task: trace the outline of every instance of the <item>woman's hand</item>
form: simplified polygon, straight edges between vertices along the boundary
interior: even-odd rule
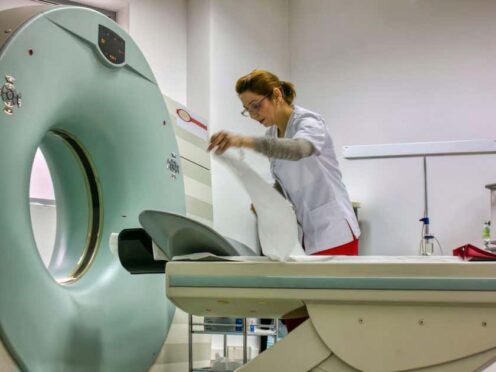
[[[251,148],[254,146],[252,144],[253,140],[251,137],[243,136],[223,131],[220,131],[211,136],[209,145],[207,151],[215,150],[215,153],[219,155],[223,154],[228,148],[233,147],[247,147]]]

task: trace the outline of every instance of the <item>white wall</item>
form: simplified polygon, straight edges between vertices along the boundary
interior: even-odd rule
[[[289,79],[288,48],[288,5],[286,0],[267,1],[257,0],[248,2],[247,1],[211,1],[210,98],[210,120],[212,132],[223,130],[235,131],[255,135],[264,135],[265,129],[254,121],[240,116],[242,106],[234,89],[236,80],[256,68],[262,68],[277,72],[282,79]],[[240,185],[223,166],[214,160],[212,164],[214,219],[216,229],[222,233],[254,247],[258,244],[255,227],[255,219],[249,210],[251,201]],[[246,151],[246,158],[249,163],[268,179],[270,178],[267,159]]]
[[[190,109],[209,119],[210,113],[210,68],[211,64],[210,49],[211,45],[210,30],[211,26],[210,7],[210,0],[187,0],[187,66],[187,102]]]
[[[0,10],[3,10],[17,7],[35,5],[40,4],[30,0],[2,0],[0,3]]]
[[[129,0],[129,32],[140,48],[151,66],[162,92],[176,101],[186,105],[186,92],[187,80],[186,76],[187,66],[187,7],[186,0]]]
[[[341,147],[345,145],[496,138],[496,104],[496,77],[494,73],[496,26],[496,2],[483,0],[396,1],[384,0],[290,0],[290,23],[291,76],[297,87],[297,103],[321,113],[326,118],[330,132],[335,141],[344,177],[352,198],[364,204],[359,213],[363,230],[361,254],[417,254],[421,223],[417,221],[423,214],[422,159],[367,160],[343,160]],[[443,245],[445,254],[450,254],[452,249],[468,242],[481,246],[482,223],[489,218],[489,192],[483,186],[496,181],[496,156],[485,156],[432,158],[428,160],[431,229]]]

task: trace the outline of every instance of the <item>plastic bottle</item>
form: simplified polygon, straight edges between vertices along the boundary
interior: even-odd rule
[[[426,216],[422,218],[419,221],[423,223],[422,233],[424,234],[421,243],[420,255],[425,256],[429,256],[433,254],[434,247],[433,244],[434,235],[429,235],[429,217]]]
[[[484,223],[483,227],[482,236],[484,243],[485,250],[486,249],[488,249],[491,241],[490,238],[491,234],[490,233],[490,221],[488,221]]]
[[[427,256],[429,256],[433,255],[434,250],[434,246],[433,242],[434,236],[430,235],[426,235],[424,238],[424,246],[425,252],[423,253]]]
[[[249,321],[249,332],[251,333],[255,333],[255,319],[253,318],[252,317]]]

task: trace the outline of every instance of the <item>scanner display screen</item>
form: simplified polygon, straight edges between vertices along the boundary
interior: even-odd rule
[[[113,31],[102,25],[99,25],[98,44],[101,51],[108,61],[112,63],[118,65],[124,63],[125,59],[125,41],[118,35]]]

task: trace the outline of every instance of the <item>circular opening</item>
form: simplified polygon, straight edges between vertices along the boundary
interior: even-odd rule
[[[53,253],[55,240],[57,219],[56,210],[56,203],[52,180],[48,166],[41,150],[38,147],[34,160],[31,173],[30,188],[30,208],[32,228],[38,251],[43,262],[47,269]]]
[[[45,266],[57,282],[64,284],[69,284],[79,279],[87,272],[93,261],[99,244],[102,224],[101,195],[95,172],[88,153],[74,136],[59,130],[52,130],[45,135],[33,163],[30,188],[30,204],[32,227],[39,253]]]

